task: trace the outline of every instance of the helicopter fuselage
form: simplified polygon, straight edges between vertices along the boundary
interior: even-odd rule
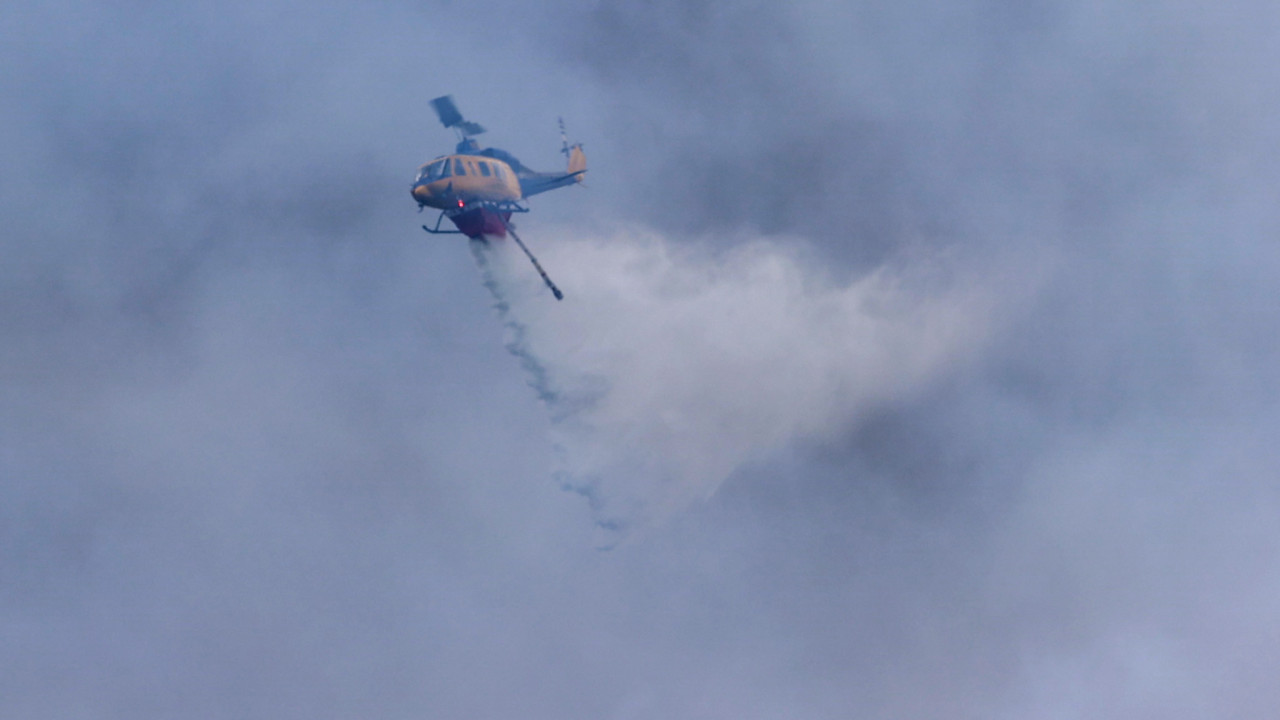
[[[518,176],[506,162],[490,157],[477,155],[455,154],[437,158],[422,166],[410,192],[421,207],[430,207],[448,211],[464,210],[471,203],[515,203],[523,198]]]

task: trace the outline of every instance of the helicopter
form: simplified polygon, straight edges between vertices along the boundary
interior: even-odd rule
[[[443,126],[456,130],[459,140],[453,154],[438,157],[421,166],[411,188],[411,193],[421,211],[428,207],[441,210],[434,227],[423,225],[423,230],[433,234],[460,234],[483,242],[486,236],[500,238],[510,235],[529,258],[557,300],[563,299],[563,295],[515,232],[510,216],[530,211],[521,201],[536,194],[582,182],[586,169],[586,160],[581,143],[569,145],[562,118],[559,123],[562,142],[561,152],[568,158],[565,172],[535,172],[507,152],[496,148],[481,148],[474,137],[486,131],[484,127],[463,117],[450,95],[446,95],[429,101]],[[440,229],[444,219],[449,219],[456,229]]]

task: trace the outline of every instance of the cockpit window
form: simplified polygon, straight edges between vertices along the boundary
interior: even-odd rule
[[[491,174],[489,164],[480,160],[477,164],[479,167],[481,175],[486,176],[490,176]]]
[[[464,176],[467,174],[465,168],[461,159],[455,158],[454,161],[454,174],[458,176]]]
[[[442,160],[431,163],[423,168],[418,178],[418,182],[429,182],[449,176],[449,166],[447,160]]]

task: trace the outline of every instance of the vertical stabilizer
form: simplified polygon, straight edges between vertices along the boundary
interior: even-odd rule
[[[581,144],[575,144],[569,148],[567,174],[576,174],[576,180],[581,183],[586,169],[586,159]]]

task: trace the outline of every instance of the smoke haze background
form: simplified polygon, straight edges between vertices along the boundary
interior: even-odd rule
[[[439,3],[190,5],[64,2],[9,9],[0,20],[3,257],[0,272],[0,710],[12,717],[1035,717],[1254,717],[1277,705],[1277,354],[1276,10],[1266,5],[972,2],[953,3]],[[585,405],[558,425],[503,345],[503,328],[464,244],[423,237],[406,189],[416,165],[452,146],[426,101],[447,92],[504,147],[535,168],[555,167],[559,114],[590,154],[589,190],[540,195],[520,229],[568,297],[556,305],[514,255],[509,278],[533,346]],[[661,518],[608,554],[597,551],[600,511],[553,481],[562,466],[627,468],[598,482],[599,496]]]

